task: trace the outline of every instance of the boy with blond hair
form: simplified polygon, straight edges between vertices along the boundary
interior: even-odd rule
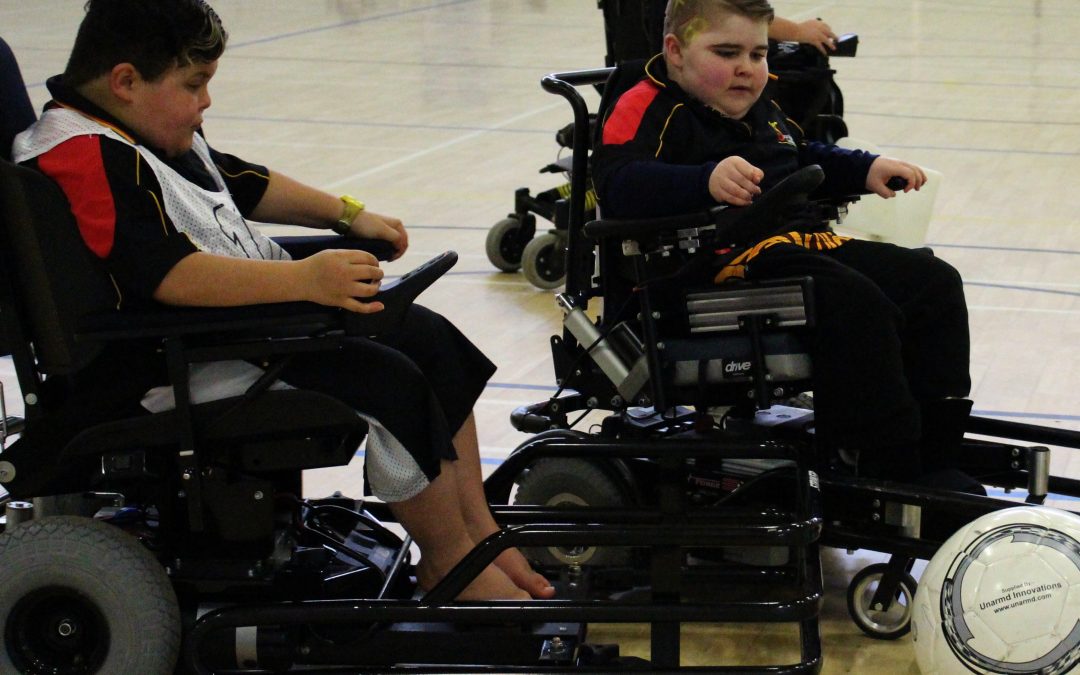
[[[839,197],[868,191],[889,199],[896,195],[886,184],[894,176],[905,180],[904,192],[921,188],[927,177],[918,166],[892,158],[806,140],[801,129],[773,102],[762,97],[768,78],[768,30],[775,13],[767,0],[670,0],[667,6],[662,54],[647,62],[645,77],[620,97],[603,121],[602,140],[594,157],[594,177],[604,216],[640,218],[690,212],[720,205],[744,206],[804,165],[820,164],[826,176],[816,195]],[[936,466],[940,451],[958,442],[970,404],[964,398],[970,389],[967,311],[961,279],[955,269],[926,251],[842,237],[813,222],[716,258],[708,277],[717,283],[733,277],[755,280],[804,275],[813,277],[817,323],[813,345],[817,433],[826,445],[858,454],[860,472],[913,480]]]
[[[381,302],[360,302],[376,294],[383,272],[376,257],[359,250],[327,250],[297,261],[250,224],[249,220],[298,225],[391,242],[400,257],[409,242],[401,220],[372,212],[356,199],[331,195],[212,148],[202,136],[203,113],[210,105],[209,87],[228,38],[217,14],[203,0],[89,0],[65,73],[47,82],[53,97],[39,121],[14,141],[13,156],[53,178],[66,194],[85,244],[100,258],[115,281],[118,308],[158,303],[189,306],[232,306],[305,300],[360,313],[381,311]],[[495,366],[444,317],[413,305],[400,329],[380,339],[354,341],[338,351],[296,355],[279,376],[283,384],[323,391],[348,403],[370,423],[365,468],[370,489],[387,503],[422,551],[416,574],[421,586],[431,588],[484,538],[498,530],[483,494],[473,407]],[[142,393],[162,383],[161,357],[151,345],[127,344],[87,369],[88,373],[118,378],[112,395],[118,408],[138,404]],[[555,592],[516,549],[509,549],[463,591],[463,599],[524,599],[550,596]],[[225,373],[238,383],[239,394],[263,372],[246,362],[230,362],[192,373],[192,397],[200,397],[199,382],[218,384]]]

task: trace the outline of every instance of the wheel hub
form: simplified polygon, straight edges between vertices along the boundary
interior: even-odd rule
[[[8,616],[4,638],[9,653],[16,666],[22,671],[52,675],[79,675],[97,672],[105,660],[109,646],[108,624],[101,612],[90,599],[71,589],[59,587],[49,587],[36,590],[18,601]]]
[[[553,546],[547,548],[555,558],[565,564],[584,564],[593,557],[596,551],[596,546],[577,545],[575,546]],[[548,501],[547,505],[555,507],[577,507],[588,506],[587,502],[579,496],[571,493],[560,493],[555,495]]]

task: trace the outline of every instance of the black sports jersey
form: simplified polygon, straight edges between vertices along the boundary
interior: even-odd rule
[[[161,206],[165,201],[159,180],[133,146],[102,135],[83,135],[66,141],[26,163],[37,168],[57,182],[67,195],[83,238],[89,248],[104,261],[118,288],[118,306],[128,307],[148,302],[163,279],[177,262],[199,248],[181,233]],[[47,81],[54,98],[45,109],[63,107],[76,110],[151,151],[156,157],[189,181],[205,189],[214,189],[213,179],[193,151],[172,159],[147,144],[117,120],[63,83],[59,75]],[[245,217],[253,211],[265,192],[269,174],[267,168],[209,148],[211,159],[217,167],[236,206]]]
[[[842,196],[864,192],[867,173],[876,155],[805,140],[802,130],[772,101],[759,99],[743,119],[732,119],[694,99],[669,78],[664,61],[658,55],[646,67],[646,76],[620,97],[603,122],[602,141],[593,158],[593,174],[599,200],[607,217],[646,217],[668,215],[706,209],[717,204],[708,191],[708,178],[719,161],[738,155],[765,172],[761,187],[766,190],[804,165],[821,164],[826,176],[820,194]]]

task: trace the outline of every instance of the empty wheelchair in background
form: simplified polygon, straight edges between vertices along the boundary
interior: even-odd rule
[[[568,217],[567,202],[573,184],[570,158],[562,156],[563,151],[573,152],[577,137],[574,133],[575,120],[558,131],[555,136],[560,155],[556,160],[540,169],[540,173],[563,174],[564,180],[560,185],[533,193],[527,186],[515,190],[513,211],[489,228],[484,249],[491,264],[502,272],[520,271],[534,287],[551,290],[563,285],[567,272],[566,260]],[[770,41],[768,57],[771,73],[775,76],[766,95],[776,99],[784,110],[805,130],[808,138],[832,143],[848,135],[843,118],[843,97],[827,57],[808,45]],[[665,0],[603,0],[598,3],[604,17],[606,56],[606,66],[648,59],[661,51]],[[833,57],[852,57],[856,52],[859,37],[849,34],[841,37]],[[596,197],[589,181],[585,181],[585,207],[591,219],[595,214]],[[590,132],[583,137],[590,144],[597,117],[588,115]],[[538,234],[537,217],[550,222],[552,227]],[[603,94],[604,82],[593,84]]]
[[[890,553],[890,560],[857,572],[847,589],[851,619],[872,638],[894,639],[909,631],[916,582],[909,574],[916,559],[927,559],[956,527],[986,512],[1014,506],[1015,501],[966,493],[949,485],[912,484],[857,476],[852,467],[814,442],[813,411],[776,404],[813,387],[813,365],[805,345],[813,328],[812,279],[796,278],[761,283],[737,282],[688,290],[671,281],[696,253],[752,243],[783,227],[788,206],[805,202],[821,177],[813,166],[796,173],[743,209],[719,207],[706,213],[652,220],[590,221],[584,199],[587,161],[587,107],[577,88],[605,81],[618,71],[602,69],[549,75],[543,88],[569,100],[576,121],[568,224],[566,289],[556,299],[564,311],[563,332],[551,337],[556,395],[513,411],[514,427],[533,434],[486,481],[490,501],[597,510],[654,508],[664,512],[674,502],[722,514],[726,508],[752,508],[764,513],[786,513],[807,480],[821,493],[822,545]],[[1026,491],[1028,503],[1043,503],[1048,494],[1080,495],[1079,481],[1049,475],[1049,445],[1080,449],[1080,433],[971,416],[951,466],[987,486]],[[605,547],[542,547],[531,551],[536,562],[579,579],[599,594],[624,591],[640,583],[642,564],[632,549]],[[733,537],[731,546],[706,552],[682,549],[680,565],[702,577],[711,569],[729,575],[732,564],[744,564],[751,575],[815,552],[782,546],[746,549]],[[841,203],[818,203],[823,221],[834,220]],[[675,495],[657,488],[660,476],[678,487]],[[686,444],[700,444],[701,454],[691,457],[680,453]],[[574,429],[585,419],[588,431]]]

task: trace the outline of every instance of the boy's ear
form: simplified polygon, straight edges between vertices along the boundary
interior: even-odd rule
[[[132,63],[120,63],[113,67],[109,74],[108,78],[109,90],[115,97],[127,103],[131,102],[135,95],[134,90],[137,84],[142,79],[137,70]]]
[[[664,36],[663,43],[663,48],[665,60],[670,67],[679,68],[682,66],[682,58],[683,58],[681,45],[677,37],[673,33],[669,33]]]

